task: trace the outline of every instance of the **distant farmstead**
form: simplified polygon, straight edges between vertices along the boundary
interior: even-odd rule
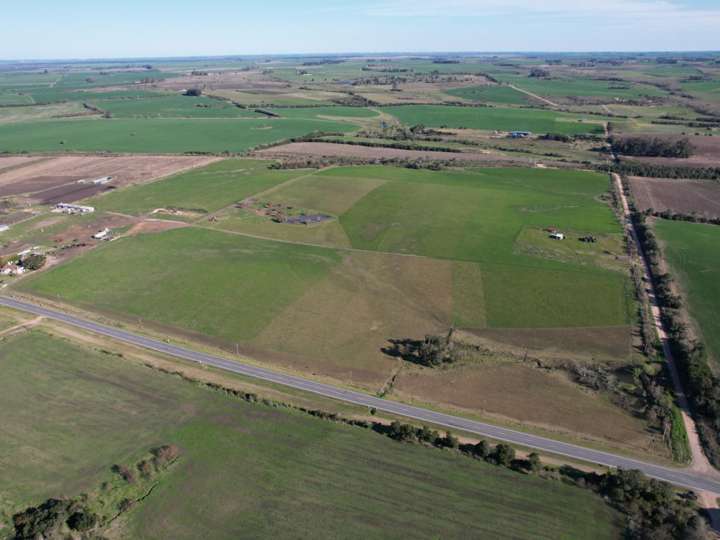
[[[558,232],[554,232],[550,234],[550,238],[556,240],[565,240],[566,237],[564,233]]]
[[[522,138],[527,138],[531,136],[533,132],[525,131],[513,131],[511,132],[510,133],[510,137],[515,139]]]

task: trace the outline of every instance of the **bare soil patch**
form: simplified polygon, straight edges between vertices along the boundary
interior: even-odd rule
[[[369,147],[356,145],[312,142],[302,142],[282,145],[258,151],[256,155],[263,157],[295,157],[300,156],[354,158],[373,160],[378,159],[423,159],[446,160],[461,162],[495,162],[504,160],[493,153],[468,153],[415,150],[409,150],[379,147]],[[509,162],[516,160],[505,160]]]
[[[79,188],[95,187],[91,184],[77,184],[77,180],[92,180],[112,175],[112,182],[101,187],[112,186],[116,187],[139,182],[146,182],[193,168],[206,165],[218,159],[204,156],[88,156],[72,155],[40,160],[22,167],[0,170],[0,196],[29,194],[73,183]],[[42,199],[53,200],[53,194],[49,194]]]
[[[0,172],[11,168],[24,166],[43,159],[38,157],[18,156],[4,156],[0,158]]]
[[[157,233],[165,231],[189,226],[187,223],[174,221],[162,220],[145,220],[132,226],[126,233],[127,236],[133,236],[141,234],[148,234]]]
[[[631,188],[638,206],[641,211],[652,209],[656,211],[669,211],[686,214],[697,213],[712,218],[720,217],[720,183],[707,181],[630,177]]]

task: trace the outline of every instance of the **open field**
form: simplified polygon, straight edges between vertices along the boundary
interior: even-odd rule
[[[158,182],[134,187],[109,194],[91,202],[101,209],[138,215],[165,209],[172,210],[187,211],[188,215],[213,212],[287,180],[308,173],[303,171],[268,171],[268,161],[238,160],[225,160],[205,168],[195,170]],[[157,218],[168,214],[158,212]],[[182,213],[175,216],[182,217]]]
[[[529,105],[532,103],[531,98],[525,94],[507,86],[487,86],[467,87],[447,90],[447,93],[455,97],[477,102],[488,102],[512,105]]]
[[[697,323],[703,339],[717,366],[720,360],[720,280],[718,275],[720,271],[720,227],[716,226],[661,220],[655,222],[656,231],[664,246],[664,255],[672,268],[672,272],[679,280],[688,300],[690,314]]]
[[[250,110],[240,108],[225,101],[214,99],[204,96],[196,97],[177,95],[140,99],[132,99],[93,101],[92,104],[102,110],[111,113],[113,117],[124,118],[142,117],[149,118],[200,118],[231,117],[257,118],[262,116]]]
[[[657,211],[668,211],[685,214],[696,214],[710,218],[720,217],[720,184],[712,181],[698,181],[674,179],[663,179],[639,177],[630,177],[630,183],[637,206],[642,211],[650,209]]]
[[[170,535],[175,538],[258,536],[289,537],[298,536],[375,538],[405,535],[411,522],[413,535],[420,538],[486,536],[497,538],[615,538],[619,533],[618,516],[589,491],[514,473],[448,452],[397,443],[364,430],[317,419],[296,412],[242,402],[134,364],[113,355],[100,353],[36,331],[11,338],[3,346],[0,400],[3,410],[17,411],[0,419],[5,436],[0,442],[2,460],[12,464],[0,482],[0,501],[5,514],[52,496],[95,492],[111,475],[111,464],[132,462],[159,444],[176,444],[182,456],[153,492],[121,519],[119,537],[148,538]],[[54,390],[62,383],[62,395]]]
[[[107,176],[112,176],[112,182],[103,187],[111,186],[118,187],[136,183],[142,183],[189,169],[203,166],[213,162],[215,158],[200,156],[117,156],[110,157],[89,156],[60,156],[35,161],[25,158],[0,158],[0,197],[8,196],[27,195],[49,202],[42,193],[48,190],[55,190],[56,197],[62,199],[65,192],[70,196],[74,190],[97,188],[92,184],[77,184],[79,180],[93,180]],[[13,160],[7,162],[8,166],[15,164],[12,169],[2,171],[4,160]],[[82,195],[71,199],[84,198]]]
[[[353,130],[350,124],[323,120],[303,119],[150,119],[77,120],[67,121],[62,120],[0,125],[0,151],[19,152],[25,151],[36,152],[100,151],[131,152],[145,154],[160,153],[211,152],[243,152],[255,146],[283,140],[317,131],[344,132]]]
[[[583,121],[582,116],[536,109],[525,109],[437,106],[409,106],[386,107],[382,110],[396,117],[404,124],[410,126],[420,124],[431,127],[444,127],[507,131],[528,131],[538,133],[557,133],[570,135],[585,133],[603,134],[602,119],[599,117],[589,117]]]

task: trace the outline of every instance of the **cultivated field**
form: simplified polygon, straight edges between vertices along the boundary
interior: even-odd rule
[[[658,220],[655,225],[659,237],[665,245],[664,254],[672,268],[672,272],[679,280],[686,293],[690,313],[697,323],[703,340],[716,363],[720,361],[720,280],[718,275],[720,271],[720,227],[716,226],[662,220]]]
[[[638,177],[631,177],[630,183],[637,206],[642,211],[650,209],[657,211],[668,211],[685,214],[696,214],[710,218],[720,217],[720,184],[712,181],[699,181],[672,179],[662,179]]]
[[[36,160],[31,160],[24,158],[0,158],[0,197],[26,195],[44,204],[60,202],[70,202],[84,198],[111,186],[115,188],[137,183],[142,183],[189,169],[203,166],[217,160],[213,157],[181,156],[143,156],[137,157],[125,156],[107,157],[85,156],[63,156]],[[92,185],[92,180],[112,175],[111,183],[103,185]],[[8,165],[15,164],[15,168],[2,170],[3,160],[13,160]],[[82,180],[90,183],[77,183]]]
[[[0,406],[16,413],[0,418],[4,436],[0,441],[4,473],[0,482],[0,508],[3,516],[51,497],[99,493],[103,482],[114,480],[111,465],[133,463],[160,444],[174,444],[180,448],[180,458],[145,499],[123,515],[113,528],[120,538],[196,538],[200,534],[215,538],[304,536],[318,538],[383,538],[406,535],[410,525],[415,538],[490,536],[497,538],[615,538],[619,532],[617,515],[590,491],[515,473],[448,452],[398,443],[371,432],[310,417],[298,412],[240,401],[135,364],[112,354],[97,352],[35,330],[6,340],[0,362],[5,376],[0,383]]]

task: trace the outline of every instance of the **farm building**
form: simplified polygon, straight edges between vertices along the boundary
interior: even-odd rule
[[[12,263],[7,263],[0,271],[0,275],[6,275],[10,276],[21,275],[25,273],[26,269],[18,264]]]
[[[4,232],[10,229],[9,225],[4,224],[0,224],[0,232]]]
[[[513,131],[509,133],[510,137],[515,139],[520,138],[526,138],[530,137],[533,133],[526,131]]]
[[[58,203],[53,210],[53,212],[71,214],[83,214],[92,213],[95,211],[95,207],[78,205],[67,203]]]
[[[565,238],[566,238],[564,233],[556,232],[554,232],[550,234],[550,238],[554,239],[555,240],[565,240]]]

